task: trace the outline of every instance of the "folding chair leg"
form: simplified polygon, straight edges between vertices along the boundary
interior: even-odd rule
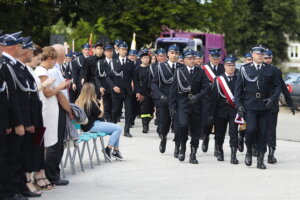
[[[91,155],[91,152],[88,141],[87,143],[87,147],[90,161],[91,168],[93,169],[94,168]]]
[[[101,145],[102,149],[102,152],[104,156],[105,160],[105,162],[110,162],[108,158],[107,157],[106,153],[105,152],[105,148],[103,136],[98,137],[100,138]]]
[[[74,143],[74,147],[73,156],[72,160],[74,164],[75,163],[76,155],[78,151],[79,162],[80,162],[81,171],[84,172],[84,168],[81,156],[79,144],[75,144],[75,141]]]
[[[66,178],[66,177],[63,165],[62,160],[60,164],[60,165],[62,177],[65,178]]]
[[[94,139],[93,138],[93,143],[94,145],[93,150],[93,154],[95,152],[97,160],[98,165],[100,165],[100,161],[98,149],[96,141],[97,139],[98,138]]]

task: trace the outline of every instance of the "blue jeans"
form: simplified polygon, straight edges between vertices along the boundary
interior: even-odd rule
[[[108,122],[100,121],[95,121],[93,126],[90,130],[90,131],[97,132],[102,132],[107,133],[111,136],[110,137],[108,145],[115,147],[119,147],[119,143],[120,137],[122,131],[122,127],[120,125]]]

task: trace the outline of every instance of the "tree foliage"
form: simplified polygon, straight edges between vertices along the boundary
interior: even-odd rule
[[[132,35],[135,31],[138,48],[153,42],[162,30],[162,26],[177,30],[201,30],[206,32],[219,33],[224,34],[226,43],[227,52],[234,53],[240,55],[249,50],[250,45],[260,43],[264,44],[272,49],[279,60],[283,60],[287,58],[287,45],[286,38],[287,34],[291,39],[300,39],[300,2],[295,0],[213,0],[209,1],[193,0],[80,0],[29,0],[25,1],[19,0],[12,1],[4,0],[0,0],[0,28],[7,32],[23,30],[25,35],[32,35],[35,42],[46,46],[49,42],[49,33],[60,33],[65,34],[69,45],[74,37],[77,48],[82,44],[88,42],[89,34],[93,31],[93,43],[97,40],[98,36],[105,34],[112,40],[117,39],[122,39],[130,43]]]

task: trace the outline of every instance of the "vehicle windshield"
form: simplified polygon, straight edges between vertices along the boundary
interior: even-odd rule
[[[285,79],[283,79],[286,84],[290,84],[296,81],[300,80],[300,74],[296,75],[298,74],[289,74],[285,77],[283,78]]]
[[[185,50],[189,49],[189,48],[194,50],[194,46],[190,46],[192,45],[184,42],[170,42],[162,41],[158,41],[157,43],[157,47],[156,47],[157,49],[162,48],[164,48],[166,51],[167,49],[170,45],[175,44],[178,46],[179,46],[180,50],[180,53],[184,52]]]

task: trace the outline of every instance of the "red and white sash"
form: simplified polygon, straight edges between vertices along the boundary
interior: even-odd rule
[[[223,76],[219,76],[218,78],[217,76],[217,85],[218,83],[220,87],[228,102],[232,107],[236,108],[236,106],[234,102],[234,97],[224,77]],[[244,119],[237,114],[235,118],[235,123],[240,124],[240,125],[244,124]]]
[[[204,65],[203,64],[202,69],[204,69],[205,72],[210,81],[213,83],[215,78],[216,78],[216,76],[209,66],[208,65]]]

